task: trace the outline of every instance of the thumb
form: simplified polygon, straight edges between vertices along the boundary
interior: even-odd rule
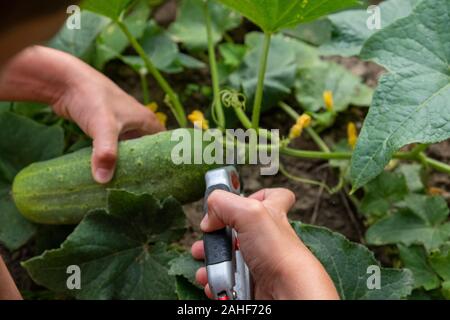
[[[229,226],[233,228],[238,232],[245,232],[258,227],[260,223],[268,218],[270,218],[262,203],[258,200],[245,198],[225,191],[217,190],[208,197],[208,213],[204,218],[201,224],[201,229],[205,232],[210,232]]]
[[[114,128],[113,126],[103,126],[99,125],[93,136],[94,141],[93,142],[92,167],[92,173],[94,178],[98,183],[105,184],[109,182],[113,177],[116,165],[119,130]]]

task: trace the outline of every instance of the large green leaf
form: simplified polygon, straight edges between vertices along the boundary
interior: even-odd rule
[[[130,4],[132,0],[84,0],[82,4],[82,8],[99,14],[110,18],[114,20],[118,20],[120,16],[124,9]]]
[[[297,68],[305,66],[317,64],[320,60],[316,49],[300,41],[295,40],[282,35],[277,35],[272,38],[268,60],[267,70],[265,76],[263,104],[264,109],[270,107],[277,103],[282,97],[290,93],[295,81]],[[249,100],[248,104],[249,106],[254,97],[258,80],[259,60],[264,37],[262,33],[253,32],[246,35],[245,42],[249,49],[245,57],[242,65],[235,72],[230,75],[229,80],[232,86],[238,89],[242,89]]]
[[[443,280],[441,287],[441,293],[445,298],[450,300],[450,242],[441,247],[438,251],[433,252],[429,260],[431,265],[436,272]]]
[[[129,44],[129,42],[126,36],[116,24],[111,24],[103,30],[97,38],[96,45],[95,66],[99,69],[103,69],[105,63],[114,58],[116,58],[116,53],[121,53],[126,49]],[[124,18],[123,22],[127,27],[131,34],[136,38],[140,38],[145,30],[147,20],[150,13],[150,8],[147,0],[140,0],[130,13]]]
[[[404,163],[399,166],[398,171],[402,173],[406,179],[406,183],[410,192],[420,192],[424,190],[424,184],[422,180],[422,172],[424,168],[420,165],[421,164],[415,163],[407,164],[409,163]]]
[[[323,97],[323,91],[331,91],[333,94],[334,105],[333,109],[338,112],[346,110],[349,105],[353,104],[363,106],[369,106],[372,100],[373,90],[362,83],[362,79],[354,75],[343,67],[333,62],[323,62],[318,65],[300,69],[298,73],[295,85],[296,91],[296,96],[297,100],[305,110],[315,112],[325,108]]]
[[[176,290],[177,296],[179,300],[206,300],[207,298],[203,290],[198,288],[190,282],[185,278],[177,275],[176,280]]]
[[[149,195],[137,195],[121,191],[110,191],[108,199],[108,211],[95,211],[87,215],[59,249],[47,251],[42,255],[31,259],[23,263],[33,280],[42,285],[57,292],[66,293],[80,299],[168,299],[175,298],[175,277],[168,274],[169,262],[177,255],[167,250],[165,242],[179,238],[184,229],[185,220],[182,208],[172,197],[160,203]],[[78,265],[81,271],[81,289],[72,291],[67,288],[66,283],[68,277],[67,270],[69,265]]]
[[[287,29],[283,30],[283,33],[290,36],[300,40],[304,41],[313,45],[318,46],[323,44],[331,40],[331,22],[327,19],[321,19],[315,21],[299,25],[294,28]]]
[[[446,281],[450,281],[450,243],[447,243],[447,244],[443,246],[438,250],[432,253],[430,257],[430,264],[440,277]]]
[[[237,11],[257,25],[265,32],[272,33],[284,28],[297,26],[297,24],[309,22],[336,11],[353,6],[359,1],[355,0],[265,0],[218,0]]]
[[[371,30],[367,26],[367,22],[370,16],[367,10],[350,10],[330,15],[328,18],[331,23],[331,39],[320,47],[320,52],[325,55],[336,55],[347,56],[358,55],[364,43],[370,36],[379,31],[376,29]],[[385,28],[398,19],[408,16],[412,11],[418,0],[389,0],[383,2],[379,5],[381,24],[381,28]]]
[[[49,45],[53,48],[67,52],[86,61],[86,62],[90,63],[93,57],[93,53],[95,52],[95,41],[98,35],[110,21],[109,19],[91,12],[83,11],[80,18],[82,24],[80,29],[68,29],[66,25],[64,25],[57,35],[50,41]]]
[[[176,276],[182,276],[186,278],[190,283],[196,285],[200,288],[199,284],[195,281],[195,275],[198,269],[204,266],[203,262],[194,259],[190,253],[185,253],[174,259],[169,263],[170,265],[169,274]]]
[[[302,224],[295,221],[292,225],[299,236],[321,262],[334,282],[341,298],[346,300],[367,299],[398,299],[406,297],[412,291],[413,281],[410,271],[384,268],[380,267],[381,289],[369,289],[367,285],[368,277],[372,274],[368,273],[368,266],[379,266],[379,262],[375,258],[372,252],[367,248],[359,244],[353,243],[340,234],[332,232],[325,228]]]
[[[399,211],[377,222],[368,229],[366,235],[367,242],[374,245],[380,245],[401,243],[408,246],[414,244],[422,244],[429,251],[436,249],[441,245],[450,239],[450,222],[444,222],[448,219],[449,210],[444,199],[440,197],[429,197],[421,195],[410,195],[405,200],[407,208]]]
[[[169,32],[175,41],[183,43],[188,49],[193,50],[205,49],[207,46],[207,37],[204,6],[204,1],[194,0],[182,0],[178,12],[176,21],[169,27]],[[212,1],[208,2],[212,23],[212,32],[213,40],[215,43],[221,40],[223,33],[238,26],[240,24],[241,18],[239,15],[218,3]]]
[[[46,160],[61,155],[64,147],[64,136],[63,131],[59,126],[49,127],[37,123],[27,118],[8,112],[0,112],[0,242],[6,246],[9,250],[15,250],[24,244],[32,237],[36,230],[35,226],[26,220],[18,211],[11,196],[11,184],[14,177],[18,171],[34,162]]]
[[[190,253],[184,253],[170,262],[169,275],[173,275],[177,277],[176,286],[176,290],[178,299],[183,300],[197,300],[206,298],[202,287],[196,282],[195,277],[196,272],[199,268],[204,266],[204,263],[200,261],[194,260]]]
[[[413,287],[418,288],[422,287],[427,290],[431,290],[439,287],[440,281],[438,277],[434,271],[431,267],[427,260],[427,254],[423,247],[419,246],[415,246],[407,247],[403,245],[398,246],[401,259],[405,267],[412,271],[414,279],[415,286]]]
[[[164,70],[169,68],[174,62],[178,57],[179,52],[177,44],[172,40],[166,31],[157,25],[154,21],[150,21],[147,25],[146,29],[140,42],[145,51],[150,57],[152,61],[159,69]]]
[[[361,212],[368,216],[384,216],[393,209],[395,203],[401,201],[408,193],[405,177],[399,173],[383,172],[381,175],[366,185],[364,197],[359,208]]]
[[[363,58],[372,60],[386,67],[390,72],[387,76],[383,77],[377,90],[353,155],[351,175],[354,189],[359,188],[380,173],[396,151],[403,146],[413,143],[434,143],[450,138],[450,34],[449,29],[450,5],[448,0],[437,0],[435,1],[422,1],[410,16],[399,20],[370,38],[366,43],[361,54]]]

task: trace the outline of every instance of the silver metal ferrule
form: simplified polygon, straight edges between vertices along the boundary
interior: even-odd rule
[[[224,262],[207,266],[208,282],[210,286],[211,291],[214,295],[214,299],[218,299],[221,295],[225,294],[230,300],[234,299],[234,294],[233,289],[235,285],[234,280],[234,274],[232,261],[226,261]]]

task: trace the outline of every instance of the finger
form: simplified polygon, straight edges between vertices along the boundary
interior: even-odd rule
[[[205,256],[204,248],[204,244],[203,241],[196,241],[192,246],[191,248],[191,252],[194,259],[199,260],[204,260]]]
[[[296,199],[295,194],[291,191],[287,189],[283,188],[275,188],[271,189],[264,189],[264,200],[262,201],[265,207],[268,208],[271,213],[286,215],[295,203]]]
[[[253,199],[244,198],[234,194],[216,189],[208,198],[208,213],[204,218],[201,224],[201,229],[205,232],[211,232],[222,228],[225,226],[229,226],[234,228],[239,232],[243,232],[247,229],[257,227],[257,224],[265,217],[266,211],[261,202]]]
[[[259,201],[263,201],[265,199],[265,195],[266,189],[262,189],[248,196],[249,199],[254,199]]]
[[[93,140],[92,169],[92,173],[95,180],[99,183],[104,184],[109,182],[113,177],[116,164],[118,144],[118,139],[119,129],[114,122],[99,122],[96,126],[92,135]]]
[[[127,140],[135,139],[140,137],[143,135],[141,131],[137,130],[132,130],[120,134],[119,139],[120,141]]]
[[[156,116],[154,112],[146,108],[137,102],[134,105],[134,112],[128,113],[121,116],[120,119],[123,119],[123,128],[122,132],[134,131],[139,133],[139,135],[153,134],[162,131],[166,129],[165,127]]]
[[[205,287],[208,282],[207,276],[207,272],[205,267],[202,267],[197,270],[195,277],[197,283],[202,286]]]
[[[210,288],[209,284],[207,284],[204,289],[204,291],[206,295],[209,299],[214,299],[214,297]]]

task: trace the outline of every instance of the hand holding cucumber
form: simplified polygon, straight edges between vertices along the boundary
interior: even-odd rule
[[[27,101],[40,102],[52,105],[53,109],[58,115],[76,122],[84,132],[93,139],[94,150],[92,156],[92,174],[95,180],[100,183],[107,183],[112,179],[116,164],[118,139],[131,138],[164,130],[164,126],[160,123],[153,112],[143,106],[131,96],[127,94],[105,76],[80,60],[66,53],[52,49],[38,46],[34,46],[26,49],[14,56],[5,66],[0,65],[0,100],[9,101]]]
[[[220,190],[215,191],[208,197],[208,214],[201,223],[201,229],[205,232],[210,232],[221,229],[227,226],[233,227],[239,234],[240,249],[253,277],[255,299],[339,299],[336,289],[328,274],[320,263],[301,241],[291,227],[287,217],[287,213],[295,202],[293,193],[285,189],[264,189],[246,198]],[[209,287],[205,267],[197,271],[196,280],[205,287],[205,291],[208,296],[212,297]],[[192,253],[195,259],[204,259],[203,241],[197,241],[192,247]]]

